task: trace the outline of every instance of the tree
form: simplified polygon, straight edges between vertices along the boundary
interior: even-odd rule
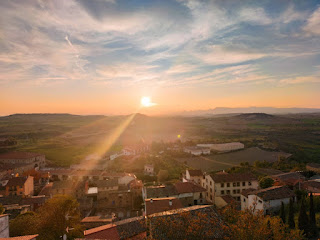
[[[158,182],[163,182],[167,180],[169,176],[168,171],[169,170],[160,170],[157,176],[158,178]]]
[[[295,229],[294,213],[294,210],[293,201],[290,197],[289,207],[288,220],[288,224],[290,229]]]
[[[294,229],[294,230],[288,228],[282,221],[279,217],[273,217],[266,215],[261,211],[254,212],[250,209],[243,211],[238,211],[231,207],[227,207],[221,211],[224,218],[230,229],[230,235],[224,238],[229,240],[234,239],[249,240],[253,239],[258,240],[282,240],[287,239],[294,240],[303,239],[302,232],[299,230]]]
[[[70,237],[81,237],[83,230],[80,224],[81,219],[79,209],[79,204],[73,197],[65,195],[57,195],[50,199],[39,209],[40,222],[39,223],[39,240],[45,239],[50,240],[60,239],[60,237],[66,234]],[[73,229],[73,230],[67,233],[67,229]]]
[[[314,204],[313,199],[313,195],[311,191],[310,196],[310,207],[309,211],[311,212],[309,212],[310,218],[310,232],[312,236],[317,236],[317,229],[315,215]]]
[[[265,188],[272,187],[274,183],[274,180],[272,178],[268,177],[263,177],[265,178],[262,178],[259,182],[260,187],[264,189]]]
[[[280,217],[282,220],[284,224],[286,221],[285,209],[284,204],[285,203],[281,202]]]
[[[299,215],[298,222],[298,226],[300,230],[304,231],[307,237],[309,234],[309,223],[308,216],[306,212],[305,203],[304,203],[305,201],[303,197],[301,200],[301,202]]]
[[[40,217],[37,213],[33,212],[26,212],[26,213],[18,215],[17,217],[10,221],[9,229],[10,233],[10,236],[15,236],[28,235],[38,234],[39,224],[39,217]]]

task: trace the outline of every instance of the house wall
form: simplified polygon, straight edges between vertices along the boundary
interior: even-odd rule
[[[29,176],[26,181],[24,185],[24,195],[28,195],[32,196],[34,192],[34,178],[31,176]]]
[[[0,215],[0,238],[9,238],[9,216],[6,214],[2,214],[4,215]]]
[[[246,208],[244,205],[244,209],[247,208],[251,208],[255,210],[256,211],[262,210],[265,214],[267,210],[269,211],[273,211],[278,209],[281,207],[281,203],[288,204],[290,200],[290,198],[276,199],[277,200],[264,201],[259,197],[255,195],[249,195],[248,198],[247,204]]]

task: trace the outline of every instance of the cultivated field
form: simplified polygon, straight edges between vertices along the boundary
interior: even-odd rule
[[[234,166],[239,166],[240,163],[244,162],[248,162],[252,164],[256,161],[261,161],[274,162],[278,160],[280,156],[288,157],[291,155],[283,152],[273,152],[262,150],[256,147],[251,147],[253,148],[249,148],[242,150],[238,151],[229,153],[218,154],[214,154],[206,156],[195,157],[185,158],[175,158],[180,162],[187,163],[187,165],[193,168],[199,168],[203,170],[208,172],[215,171],[224,170]]]

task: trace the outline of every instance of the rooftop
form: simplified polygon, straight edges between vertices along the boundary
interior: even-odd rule
[[[148,187],[146,188],[147,198],[161,198],[173,196],[178,194],[178,192],[174,185],[168,185],[166,186]]]
[[[191,182],[176,182],[175,185],[176,189],[179,194],[186,193],[191,193],[202,192],[206,192],[206,189],[202,187]]]
[[[169,198],[148,199],[145,200],[146,208],[146,214],[148,215],[165,211],[167,211],[182,208],[183,206],[179,199],[177,198],[171,197],[167,197]],[[170,203],[171,201],[171,205]]]
[[[250,195],[256,195],[258,196],[265,201],[275,200],[279,199],[290,198],[295,196],[294,192],[286,186],[274,186],[269,188],[257,190],[247,194]]]
[[[32,240],[36,238],[37,236],[38,238],[38,234],[34,234],[36,235],[28,235],[15,237],[5,238],[0,238],[2,240]]]
[[[190,176],[202,176],[203,174],[202,170],[198,169],[193,169],[195,170],[190,169],[186,170],[189,172]]]
[[[14,177],[10,179],[9,180],[6,186],[23,186],[26,181],[27,181],[28,177]]]

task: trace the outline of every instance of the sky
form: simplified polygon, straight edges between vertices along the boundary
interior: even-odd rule
[[[174,1],[158,0],[131,1],[105,0],[47,0],[1,0],[0,5],[0,116],[16,113],[60,113],[117,115],[138,112],[149,114],[167,114],[185,111],[223,107],[246,107],[255,106],[320,108],[320,1],[289,1],[281,0],[267,1],[215,0],[210,1],[180,0]],[[141,106],[140,99],[149,96],[151,105],[145,107]]]

